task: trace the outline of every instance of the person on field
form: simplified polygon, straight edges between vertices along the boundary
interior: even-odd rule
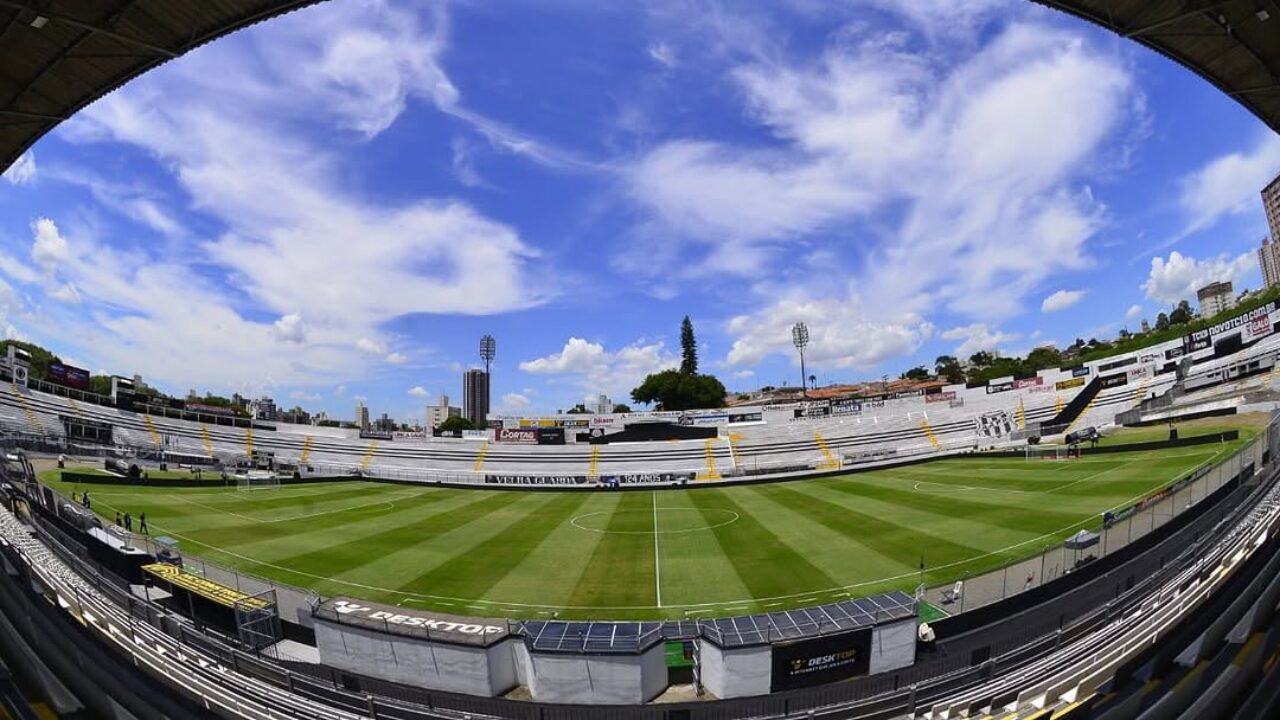
[[[149,531],[147,523],[146,515],[145,511],[140,514],[139,520],[140,522],[140,532],[145,535],[149,535]]]
[[[121,513],[118,511],[116,511],[115,516],[115,524],[119,527],[124,527],[124,525]]]
[[[132,518],[130,514],[126,512],[124,516],[124,526],[127,531],[132,531]]]

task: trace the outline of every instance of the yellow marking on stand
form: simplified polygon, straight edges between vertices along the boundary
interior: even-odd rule
[[[728,437],[730,448],[731,458],[733,462],[735,470],[741,469],[740,468],[737,452],[736,444],[742,440],[743,436],[739,433],[735,432],[731,432]]]
[[[209,431],[205,423],[201,423],[200,425],[202,444],[207,455],[211,457],[214,455],[214,451]]]
[[[1026,430],[1026,421],[1024,404],[1021,398],[1019,398],[1016,414],[1019,430]]]
[[[252,427],[246,428],[245,440],[246,456],[252,459],[253,453],[253,434]]]
[[[24,395],[20,392],[16,383],[11,383],[14,394],[17,396],[21,407],[28,420],[29,425],[36,429],[37,433],[43,433],[43,427],[38,417],[30,407]]]
[[[488,448],[488,441],[483,442],[478,451],[473,468],[475,472],[479,472],[483,471]]]
[[[588,480],[595,480],[599,478],[599,460],[600,450],[598,445],[592,445],[589,466],[587,473]]]
[[[161,438],[156,427],[151,419],[150,415],[143,414],[144,423],[154,445],[158,448],[161,444]]]
[[[1144,378],[1138,387],[1132,407],[1137,408],[1141,405],[1145,398],[1145,391],[1150,382],[1150,378]]]
[[[936,450],[942,447],[940,442],[933,430],[927,419],[922,419],[920,422],[920,426],[929,440],[933,448]]]
[[[375,454],[379,444],[377,440],[372,440],[368,448],[362,459],[360,466],[360,470],[363,472],[368,470],[372,463]]]
[[[1055,415],[1061,414],[1064,406],[1061,396],[1055,396]]]
[[[302,451],[300,458],[300,463],[304,465],[308,464],[312,447],[313,439],[311,435],[306,435],[304,441]]]
[[[839,469],[841,465],[840,461],[834,456],[821,433],[815,432],[815,440],[824,460],[814,469],[822,471]]]
[[[715,439],[705,439],[704,446],[707,470],[697,473],[696,480],[718,480],[722,477],[717,467],[716,462],[713,444]]]
[[[75,399],[68,397],[68,401],[71,408],[74,414],[78,416],[83,416],[83,413],[79,405]]]
[[[1064,434],[1071,432],[1074,427],[1087,415],[1095,403],[1101,395],[1101,393],[1099,393],[1090,400],[1079,414],[1068,426],[1064,431]]]

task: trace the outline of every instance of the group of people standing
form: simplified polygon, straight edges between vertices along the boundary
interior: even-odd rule
[[[133,519],[130,513],[124,513],[123,515],[117,510],[115,514],[115,525],[129,532],[133,532]],[[89,492],[86,489],[78,498],[75,492],[72,493],[72,502],[77,503],[87,510],[91,510],[91,500]],[[138,531],[145,535],[149,535],[149,529],[147,524],[146,513],[142,512],[137,519],[139,524]]]

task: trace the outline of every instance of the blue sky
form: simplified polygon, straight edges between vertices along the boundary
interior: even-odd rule
[[[1010,352],[1136,326],[1212,279],[1261,284],[1253,251],[1266,229],[1257,192],[1280,168],[1280,139],[1235,103],[1177,65],[1084,23],[1021,0],[722,3],[457,2],[441,4],[334,0],[228,37],[154,71],[83,111],[41,142],[0,181],[0,326],[95,371],[138,373],[166,390],[262,393],[345,418],[360,397],[376,412],[412,420],[442,392],[460,400],[460,371],[476,363],[479,336],[496,335],[495,407],[507,411],[555,410],[604,391],[621,400],[644,374],[677,363],[679,318],[693,316],[704,366],[736,389],[799,381],[788,328],[800,319],[811,327],[808,366],[821,383],[893,375],[945,353]]]

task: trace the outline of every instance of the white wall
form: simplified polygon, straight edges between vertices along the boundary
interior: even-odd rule
[[[590,655],[529,652],[528,685],[533,699],[539,702],[587,704],[639,704],[655,698],[668,685],[663,642],[659,643],[642,655]]]
[[[512,645],[519,643],[515,638],[496,644],[488,648],[448,644],[333,623],[318,618],[315,623],[316,636],[321,662],[343,670],[424,688],[484,696],[498,696],[517,686],[517,676]]]
[[[895,623],[880,625],[873,629],[869,673],[875,674],[908,666],[915,662],[916,648],[917,624],[916,618],[912,617]]]
[[[770,645],[744,648],[723,649],[704,639],[700,639],[700,668],[702,684],[716,697],[724,699],[769,694],[771,687],[772,663],[772,651]]]

